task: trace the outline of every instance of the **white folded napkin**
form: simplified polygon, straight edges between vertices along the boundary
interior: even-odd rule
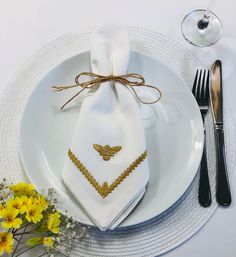
[[[142,197],[145,192],[145,187],[149,179],[149,172],[144,131],[142,124],[139,107],[134,95],[127,86],[116,82],[105,82],[100,85],[96,91],[88,95],[83,101],[80,111],[78,115],[78,119],[68,153],[68,157],[63,170],[62,177],[65,184],[84,209],[93,222],[102,230],[113,229],[129,214]],[[127,71],[129,61],[130,43],[127,29],[119,24],[110,22],[106,24],[93,33],[91,40],[91,47],[90,51],[91,65],[92,72],[104,75],[125,75]]]

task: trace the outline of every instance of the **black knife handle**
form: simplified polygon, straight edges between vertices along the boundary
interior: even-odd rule
[[[225,152],[224,137],[223,128],[216,128],[216,141],[217,161],[217,167],[216,194],[216,198],[218,203],[223,206],[229,206],[231,203],[231,195],[229,183],[228,178],[226,163],[225,156]]]
[[[206,207],[210,206],[211,202],[211,194],[209,181],[208,170],[206,154],[206,143],[204,143],[203,153],[201,162],[200,167],[200,175],[199,186],[198,199],[201,206]],[[204,134],[205,136],[205,132],[204,130]]]

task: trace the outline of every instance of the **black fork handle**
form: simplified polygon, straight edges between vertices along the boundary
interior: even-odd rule
[[[212,201],[211,197],[211,193],[209,179],[208,172],[206,146],[206,138],[205,127],[204,130],[204,142],[203,153],[200,165],[200,175],[199,186],[198,199],[201,206],[206,207],[210,206],[210,205]]]

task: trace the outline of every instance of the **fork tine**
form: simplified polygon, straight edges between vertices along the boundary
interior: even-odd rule
[[[207,102],[209,101],[209,70],[207,70],[206,86],[206,93],[205,97]]]
[[[205,81],[206,74],[206,70],[203,71],[203,76],[201,86],[201,91],[200,98],[204,100],[205,99],[206,87],[206,82],[205,84],[206,80]]]
[[[196,93],[197,81],[199,70],[197,70],[194,81],[192,91],[192,92],[195,97]]]
[[[200,70],[200,72],[198,73],[200,73],[197,84],[196,93],[196,100],[199,101],[200,99],[201,92],[201,88],[202,74],[202,70]]]

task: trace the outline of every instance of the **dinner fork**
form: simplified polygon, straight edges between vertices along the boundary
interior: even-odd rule
[[[206,140],[205,121],[205,117],[208,111],[209,107],[209,70],[197,70],[192,90],[192,92],[199,106],[203,122],[204,132],[204,140],[203,153],[200,165],[200,175],[199,186],[198,199],[201,206],[206,207],[210,206],[211,202],[211,193],[208,172],[207,160],[206,145]]]

